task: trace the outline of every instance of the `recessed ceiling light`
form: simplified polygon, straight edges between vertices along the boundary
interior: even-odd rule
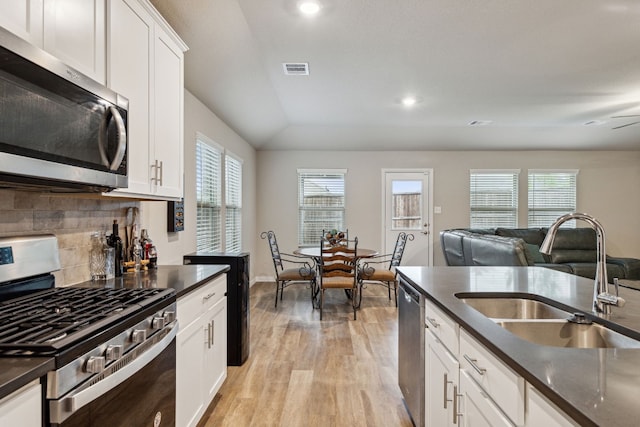
[[[303,0],[298,3],[298,7],[299,11],[305,15],[310,16],[316,15],[320,10],[320,5],[317,1],[311,0]]]
[[[407,107],[411,107],[415,105],[418,101],[416,97],[411,96],[407,96],[407,97],[402,98],[401,102],[403,106]]]

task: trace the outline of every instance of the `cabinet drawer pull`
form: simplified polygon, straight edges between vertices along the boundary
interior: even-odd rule
[[[436,319],[434,318],[426,317],[427,321],[435,328],[438,328],[439,326]]]
[[[478,374],[482,375],[486,372],[486,368],[482,368],[477,365],[477,359],[473,359],[468,356],[469,355],[464,354],[464,358],[474,369]]]
[[[205,301],[211,298],[217,294],[214,292],[212,293],[207,295],[203,297],[204,302]]]
[[[456,385],[454,385],[453,390],[453,420],[452,420],[454,425],[457,424],[458,419],[463,415],[458,413],[458,399],[463,396],[462,394],[458,394],[458,390]]]

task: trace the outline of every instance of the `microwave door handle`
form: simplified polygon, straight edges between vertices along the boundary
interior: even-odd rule
[[[126,131],[126,127],[122,118],[119,112],[115,107],[111,106],[109,109],[111,113],[115,120],[116,125],[118,130],[118,145],[115,156],[110,166],[110,170],[115,171],[118,169],[122,162],[126,153],[127,135]]]
[[[118,132],[117,139],[118,137],[118,144],[115,155],[112,161],[109,161],[105,146],[107,125],[109,118],[107,117],[101,128],[99,139],[99,148],[102,161],[104,165],[108,166],[110,171],[116,171],[122,162],[126,153],[126,144],[127,140],[126,127],[122,118],[118,110],[111,105],[108,110],[110,116],[114,118]]]

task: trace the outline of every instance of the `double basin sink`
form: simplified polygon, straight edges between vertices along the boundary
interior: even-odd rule
[[[531,298],[521,297],[514,297],[508,294],[485,296],[481,294],[468,293],[455,295],[463,302],[494,321],[506,330],[520,338],[538,345],[559,347],[578,348],[640,348],[640,341],[627,336],[613,330],[602,324],[596,323],[577,323],[568,321],[574,314],[542,301]]]

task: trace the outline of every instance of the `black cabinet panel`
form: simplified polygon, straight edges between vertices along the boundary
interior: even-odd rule
[[[183,256],[183,264],[204,264],[229,265],[231,270],[227,272],[227,362],[228,366],[241,366],[249,356],[250,343],[249,338],[249,298],[250,264],[249,253],[194,252]]]

